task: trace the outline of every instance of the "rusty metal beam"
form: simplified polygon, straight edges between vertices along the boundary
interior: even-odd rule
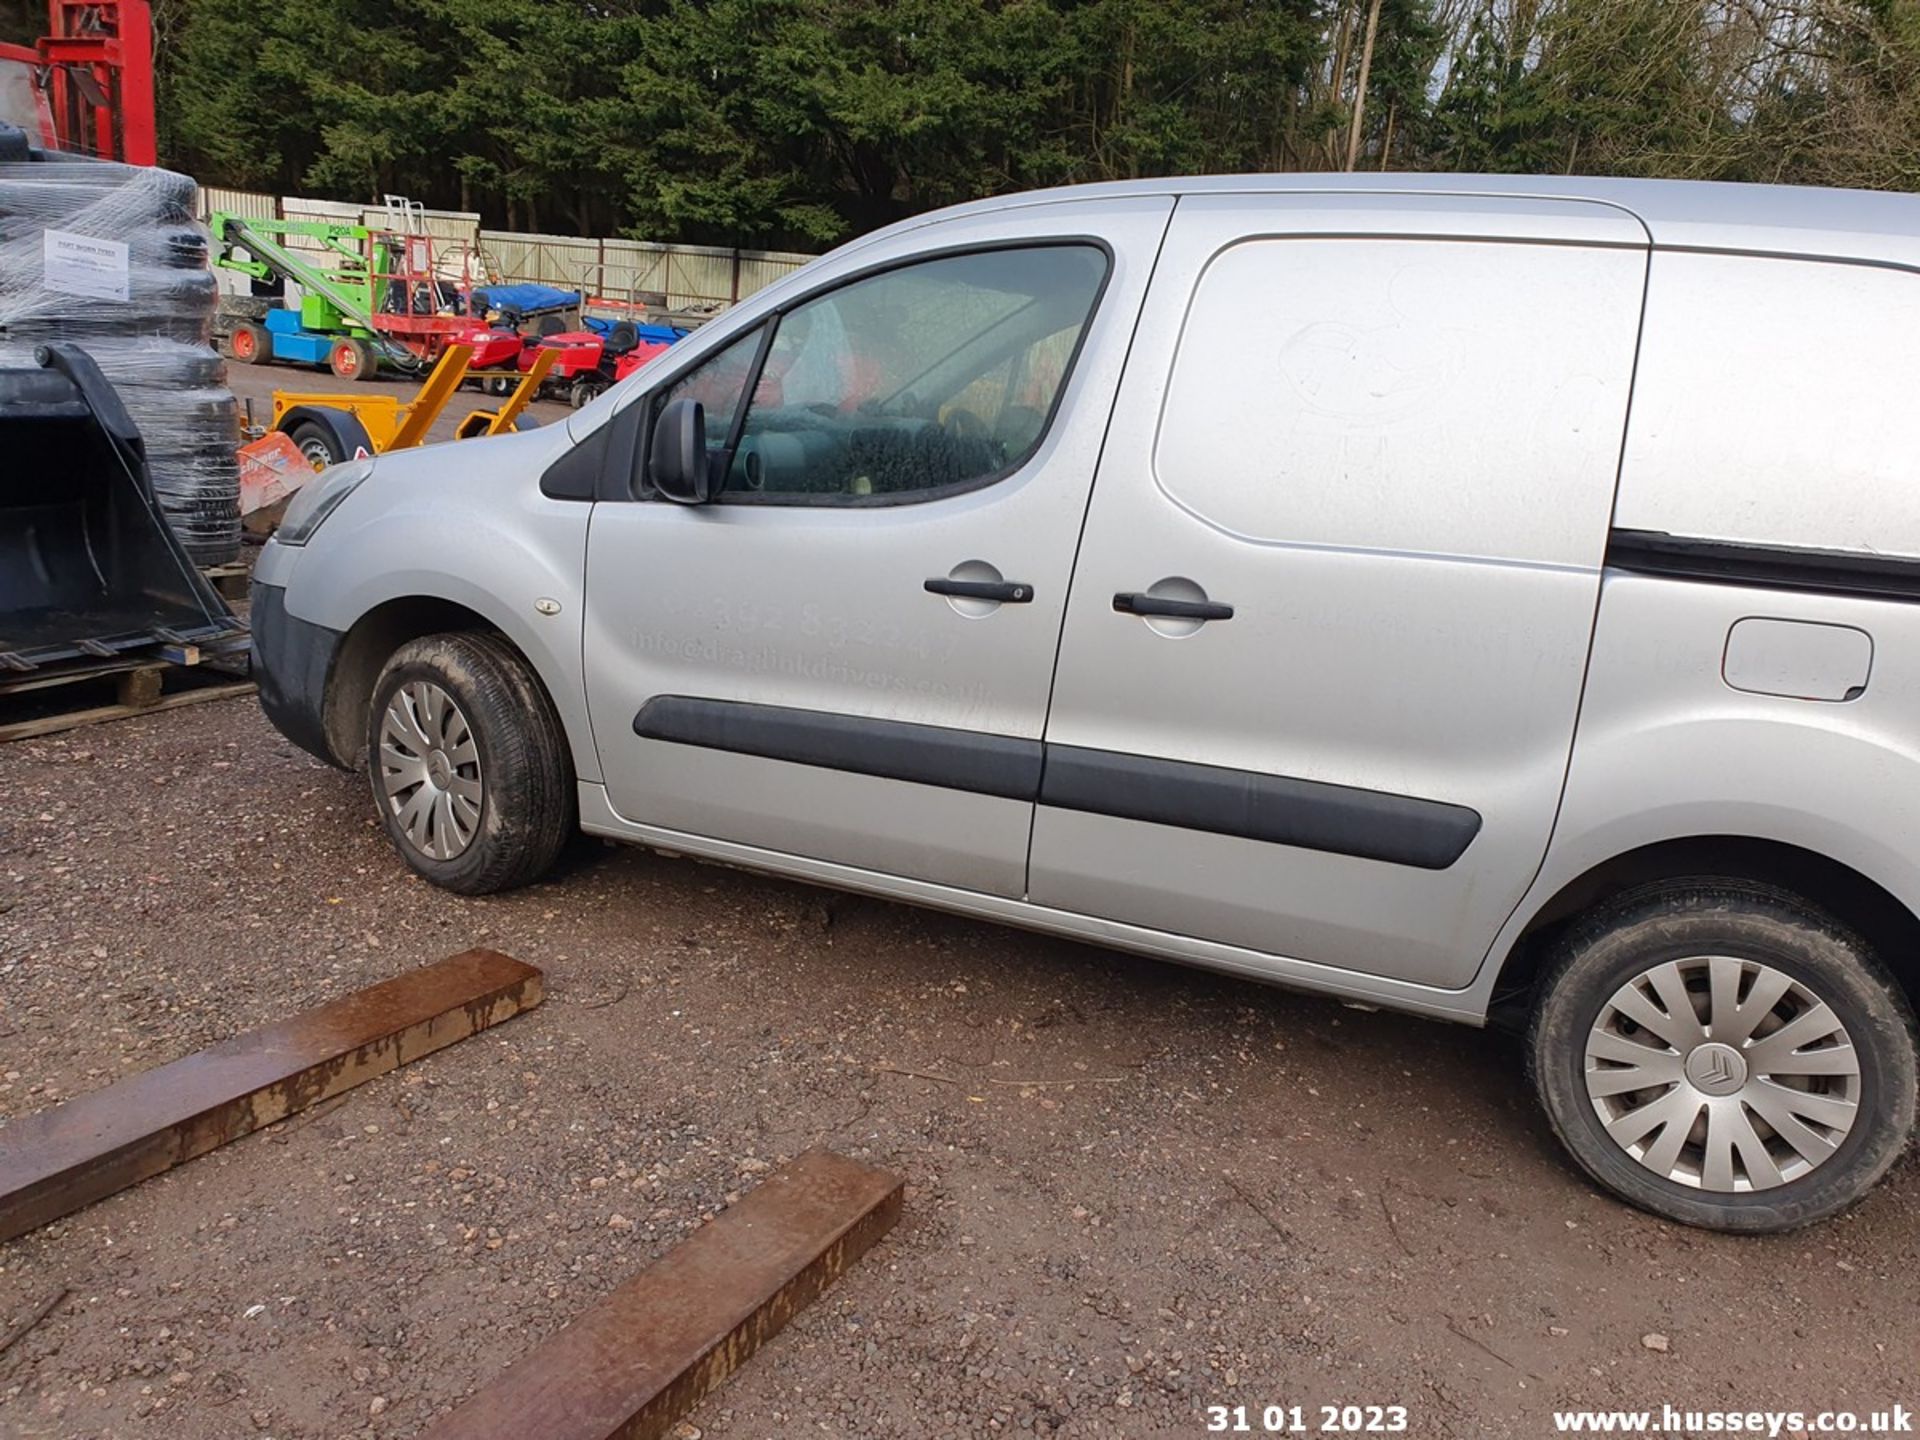
[[[429,1431],[427,1440],[657,1440],[885,1234],[898,1219],[903,1192],[900,1177],[817,1148],[784,1166],[743,1199],[525,1356]]]
[[[497,952],[476,948],[21,1119],[0,1130],[0,1242],[4,1242],[533,1007],[543,996],[543,972]]]

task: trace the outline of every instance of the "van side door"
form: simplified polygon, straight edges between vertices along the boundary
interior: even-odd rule
[[[719,494],[707,505],[672,504],[636,475],[631,491],[595,506],[587,543],[585,649],[588,702],[605,789],[586,797],[670,848],[683,836],[750,865],[837,867],[1009,897],[1022,893],[1044,722],[1073,558],[1126,349],[1173,203],[1166,195],[1014,206],[939,223],[817,261],[775,306],[744,307],[738,325],[690,349],[615,421],[656,415],[675,398],[701,402]]]
[[[1186,196],[1176,209],[1118,398],[1068,603],[1028,885],[1033,902],[1213,943],[1274,974],[1303,962],[1441,988],[1464,987],[1543,859],[1570,757],[1622,443],[1649,252],[1644,226],[1624,210],[1588,202],[1458,195]]]

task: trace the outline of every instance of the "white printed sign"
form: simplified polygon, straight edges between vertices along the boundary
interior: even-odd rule
[[[123,301],[129,300],[129,264],[127,243],[49,229],[43,233],[43,285],[49,291],[93,298]]]

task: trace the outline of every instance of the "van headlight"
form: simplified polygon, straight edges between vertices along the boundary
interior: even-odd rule
[[[373,459],[363,459],[329,467],[294,495],[274,536],[278,543],[291,546],[304,545],[325,520],[373,471]]]

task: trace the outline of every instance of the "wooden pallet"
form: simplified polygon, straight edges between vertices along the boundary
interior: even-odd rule
[[[166,646],[142,654],[50,674],[0,675],[0,742],[36,738],[106,721],[255,693],[255,684],[230,665],[244,666],[244,652],[229,644],[215,650],[192,645]]]
[[[201,572],[223,598],[231,603],[246,599],[252,566],[244,561],[234,561],[222,565],[203,568]]]

